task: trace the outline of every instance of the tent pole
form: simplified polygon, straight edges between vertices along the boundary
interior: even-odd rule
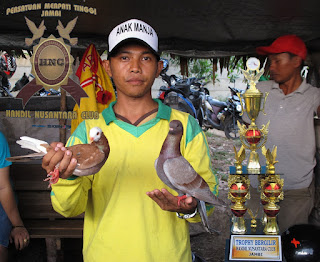
[[[64,144],[66,144],[66,119],[59,119],[59,127],[60,125],[59,132],[59,140]],[[61,93],[60,104],[60,110],[61,112],[66,111],[67,107],[66,102],[66,91],[64,89],[60,88]]]

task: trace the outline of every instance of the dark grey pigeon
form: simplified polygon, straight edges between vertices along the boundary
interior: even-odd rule
[[[203,202],[216,206],[217,205],[226,207],[226,203],[215,196],[211,191],[205,180],[197,173],[186,159],[181,155],[180,148],[180,143],[183,133],[183,128],[182,123],[178,120],[172,120],[169,125],[169,132],[164,142],[159,156],[155,162],[155,168],[160,179],[168,186],[177,192],[179,195],[178,205],[182,199],[191,196],[197,199],[198,203],[198,210],[201,216],[203,224],[208,232],[215,231],[215,230],[209,228],[205,205]]]

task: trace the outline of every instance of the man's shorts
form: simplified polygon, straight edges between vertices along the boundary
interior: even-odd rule
[[[12,226],[12,225],[3,208],[1,204],[0,205],[0,245],[7,247],[8,247],[9,243],[9,239]]]

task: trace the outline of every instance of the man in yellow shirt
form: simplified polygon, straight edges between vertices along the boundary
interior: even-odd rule
[[[53,148],[43,159],[42,167],[49,173],[59,163],[60,179],[52,188],[51,198],[54,209],[65,216],[74,216],[85,212],[83,250],[84,261],[147,261],[192,261],[188,224],[187,222],[200,222],[199,214],[186,220],[178,218],[176,213],[191,214],[196,211],[197,201],[192,197],[188,197],[178,205],[177,193],[164,184],[159,178],[154,167],[154,162],[159,155],[163,143],[168,133],[170,121],[176,119],[182,122],[184,131],[180,147],[182,154],[206,181],[214,194],[218,194],[218,180],[212,171],[209,152],[205,135],[194,118],[187,114],[170,108],[151,96],[151,88],[155,78],[159,76],[162,66],[158,52],[158,36],[152,27],[140,20],[133,19],[116,26],[109,36],[109,55],[104,64],[107,73],[114,81],[117,91],[117,100],[101,113],[99,118],[82,122],[68,140],[67,146],[82,143],[88,143],[88,133],[92,127],[97,126],[101,128],[108,140],[110,147],[110,154],[105,164],[97,174],[84,177],[76,177],[72,175],[77,162],[61,143],[52,143]],[[208,213],[213,212],[213,207],[207,206]]]

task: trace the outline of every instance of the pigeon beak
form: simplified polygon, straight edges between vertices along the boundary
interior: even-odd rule
[[[91,137],[89,138],[90,142],[91,143],[92,143],[94,139],[95,138]]]

